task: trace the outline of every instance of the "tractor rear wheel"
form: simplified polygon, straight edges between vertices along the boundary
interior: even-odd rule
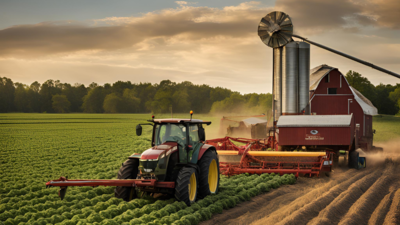
[[[216,153],[213,151],[208,150],[204,154],[200,160],[198,164],[200,169],[199,182],[199,198],[201,199],[206,197],[207,195],[212,194],[218,194],[220,176],[219,171],[219,161]]]
[[[117,178],[120,179],[136,179],[138,172],[139,160],[137,159],[127,159],[122,165],[119,170]],[[131,187],[122,187],[120,186],[115,188],[115,196],[116,198],[120,198],[126,201],[129,201],[137,197],[136,191],[135,188]]]
[[[352,168],[359,169],[358,164],[359,153],[355,151],[351,151],[350,153],[349,151],[348,164],[349,162],[349,167]]]
[[[175,197],[178,201],[182,201],[184,202],[189,206],[196,201],[196,200],[198,193],[198,181],[196,169],[191,167],[183,167],[179,172],[178,177],[176,181],[175,192]]]

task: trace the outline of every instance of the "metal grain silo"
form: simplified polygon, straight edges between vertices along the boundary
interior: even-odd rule
[[[282,53],[283,49],[282,47],[278,47],[273,49],[273,76],[274,82],[273,86],[274,102],[275,116],[275,120],[278,120],[280,116],[282,113],[282,65]]]
[[[310,66],[310,46],[308,43],[302,42],[298,42],[299,50],[299,66],[298,91],[299,95],[298,100],[299,98],[298,106],[299,104],[298,112],[301,113],[304,109],[307,113],[309,111],[305,109],[308,104],[309,100],[309,94]]]
[[[299,53],[298,42],[290,42],[283,47],[282,54],[282,115],[298,114],[298,81],[299,63],[299,59],[298,57]]]

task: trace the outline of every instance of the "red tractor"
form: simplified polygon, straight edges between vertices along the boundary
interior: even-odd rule
[[[136,132],[139,137],[142,133],[142,125],[148,125],[153,126],[151,148],[146,150],[141,154],[135,153],[128,158],[122,165],[119,171],[117,180],[69,180],[63,177],[57,180],[53,180],[46,183],[47,186],[60,186],[59,194],[62,200],[64,197],[68,186],[116,186],[115,192],[115,196],[123,199],[127,201],[137,197],[137,192],[148,193],[162,193],[174,195],[177,200],[183,201],[188,205],[210,194],[217,194],[219,185],[219,162],[217,152],[215,147],[211,145],[205,144],[205,133],[203,125],[210,125],[212,122],[194,119],[154,119],[153,115],[153,119],[148,121],[149,123],[137,125]]]

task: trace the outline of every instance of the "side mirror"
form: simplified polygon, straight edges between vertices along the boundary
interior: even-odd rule
[[[141,136],[142,132],[142,127],[139,123],[136,127],[136,134],[137,136]]]
[[[200,141],[205,141],[206,137],[205,136],[205,131],[203,127],[199,127],[198,133]]]

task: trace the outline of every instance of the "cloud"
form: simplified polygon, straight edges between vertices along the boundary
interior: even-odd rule
[[[264,8],[258,8],[255,2],[243,3],[238,6],[219,9],[215,8],[186,6],[173,9],[167,9],[157,12],[153,12],[145,14],[141,17],[124,18],[113,17],[100,20],[96,20],[94,25],[88,25],[78,24],[71,22],[62,24],[49,22],[31,25],[26,25],[14,26],[6,29],[0,30],[0,56],[31,57],[86,50],[114,50],[118,49],[129,48],[148,39],[161,37],[166,38],[179,37],[183,39],[194,41],[221,36],[230,37],[243,37],[254,34],[259,20],[264,14],[271,10]]]
[[[300,1],[296,0],[277,0],[275,9],[282,11],[290,15],[294,24],[295,30],[297,33],[313,35],[331,30],[342,30],[350,28],[362,27],[366,27],[370,26],[375,27],[381,27],[393,29],[400,29],[400,25],[398,22],[400,19],[400,1],[396,0],[337,0],[333,1],[329,0],[304,0]]]
[[[175,1],[180,7],[146,13],[139,17],[112,17],[94,20],[92,24],[86,24],[69,21],[63,23],[57,22],[48,22],[30,25],[19,25],[0,30],[0,57],[30,58],[73,53],[90,50],[103,51],[110,51],[134,48],[147,41],[156,38],[189,40],[195,43],[218,37],[239,38],[244,38],[255,35],[259,19],[269,12],[275,10],[280,10],[290,15],[294,24],[295,33],[303,35],[313,35],[334,30],[341,30],[345,32],[360,32],[360,27],[367,26],[378,26],[393,29],[399,29],[400,11],[400,0],[370,0],[366,1],[356,0],[338,0],[334,1],[326,0],[277,0],[275,8],[265,8],[258,2],[247,2],[234,6],[228,6],[221,9],[208,7],[195,7],[184,1]]]
[[[363,10],[362,14],[372,18],[376,21],[376,25],[393,29],[400,29],[400,1],[396,0],[368,0],[364,2],[360,0],[358,4]]]
[[[355,0],[339,0],[335,1],[321,0],[277,0],[275,8],[265,7],[258,2],[248,2],[222,8],[196,7],[191,3],[186,4],[179,2],[177,8],[154,11],[135,17],[111,17],[94,20],[90,23],[80,23],[76,21],[48,22],[38,24],[14,26],[0,31],[0,76],[9,77],[16,81],[29,84],[36,80],[42,82],[48,79],[59,79],[63,82],[89,84],[94,81],[98,83],[113,82],[117,80],[128,80],[132,82],[158,82],[164,79],[170,79],[176,82],[187,80],[197,84],[205,83],[214,86],[223,86],[243,93],[256,92],[263,93],[271,91],[272,54],[271,49],[263,44],[257,35],[257,27],[261,18],[271,11],[282,10],[291,16],[294,24],[295,32],[314,41],[394,71],[399,71],[399,39],[400,31],[395,23],[390,22],[399,17],[390,6],[396,9],[396,2],[372,0],[367,1]],[[388,77],[371,69],[321,49],[312,46],[311,67],[326,63],[339,68],[344,73],[350,69],[360,72],[375,84]],[[386,82],[393,83],[398,81],[389,77]]]

